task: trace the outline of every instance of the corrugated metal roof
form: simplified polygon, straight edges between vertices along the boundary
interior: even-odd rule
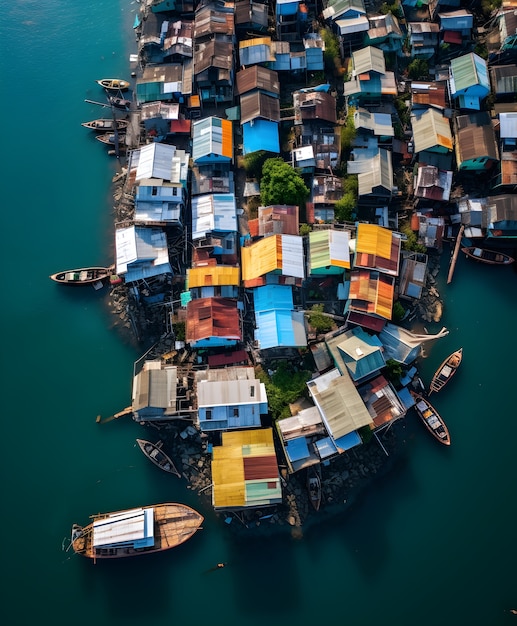
[[[137,412],[143,409],[150,408],[157,408],[165,410],[176,407],[177,389],[177,366],[171,366],[162,367],[161,361],[156,360],[154,361],[145,361],[143,368],[135,377],[133,383],[132,406],[132,410]]]
[[[276,60],[272,52],[272,42],[270,37],[262,37],[260,38],[256,38],[244,40],[239,42],[239,51],[240,65],[243,66],[252,65]]]
[[[236,91],[237,95],[242,95],[252,90],[257,89],[276,94],[280,94],[280,84],[277,72],[259,65],[254,65],[243,69],[236,74]]]
[[[246,93],[240,97],[241,117],[240,115],[241,124],[252,121],[259,118],[277,122],[280,120],[280,103],[278,98],[267,95],[261,92]]]
[[[381,272],[365,269],[355,269],[351,271],[350,286],[350,309],[364,313],[372,313],[378,315],[384,319],[391,320],[394,295],[395,276],[390,276]]]
[[[196,388],[198,407],[209,407],[268,403],[264,385],[255,377],[254,367],[241,367],[237,366],[217,369],[210,369],[200,372],[196,372]]]
[[[218,298],[214,297],[191,300],[187,305],[186,340],[188,343],[192,343],[213,337],[237,340],[241,340],[242,336],[240,324],[240,316],[236,300],[225,298]]]
[[[411,119],[412,124],[415,152],[419,152],[437,147],[442,147],[452,151],[453,146],[452,135],[449,122],[440,112],[429,108],[419,115],[412,115]]]
[[[131,226],[126,228],[118,228],[115,233],[116,255],[116,273],[126,276],[126,281],[132,282],[140,277],[144,278],[172,271],[169,262],[166,234],[162,229]]]
[[[357,76],[371,72],[375,72],[379,74],[385,74],[386,72],[384,54],[382,50],[372,46],[367,46],[352,53],[354,69],[354,74]]]
[[[230,232],[238,230],[235,199],[234,194],[207,194],[193,197],[191,202],[192,210],[192,240],[204,238],[208,233],[216,231]]]
[[[233,4],[230,11],[228,9],[230,4],[222,5],[211,4],[203,6],[198,6],[195,13],[194,28],[194,38],[197,39],[207,35],[220,34],[233,35],[234,31],[234,21]],[[227,10],[219,10],[224,7]]]
[[[243,135],[243,154],[246,155],[259,150],[263,150],[277,154],[280,154],[279,127],[279,123],[258,118],[252,122],[246,123],[242,125]]]
[[[242,281],[252,280],[279,269],[283,275],[304,278],[303,238],[298,236],[284,235],[274,235],[265,238],[241,249],[242,263]]]
[[[249,24],[261,27],[265,30],[268,25],[268,6],[259,2],[254,2],[251,0],[237,0],[235,7],[235,23],[237,26]]]
[[[373,195],[391,196],[393,185],[393,174],[391,152],[386,150],[378,150],[376,155],[366,161],[364,165],[367,169],[358,174],[358,192],[359,196]]]
[[[187,285],[189,289],[206,286],[210,286],[233,285],[238,286],[240,283],[240,269],[237,267],[218,265],[205,265],[207,266],[187,269]]]
[[[458,116],[456,119],[457,128],[456,133],[456,145],[457,161],[458,167],[462,162],[474,159],[487,157],[495,160],[499,159],[497,144],[493,127],[488,112],[480,112],[471,114]]]
[[[197,45],[194,54],[194,75],[197,76],[204,71],[211,67],[229,71],[233,69],[233,44],[229,42],[214,40]]]
[[[356,251],[354,262],[354,267],[362,267],[368,269],[373,269],[382,271],[397,277],[399,270],[401,243],[401,239],[394,233],[390,230],[381,226],[374,224],[368,224],[360,223],[357,228]]]
[[[212,155],[225,157],[229,159],[233,159],[233,143],[232,122],[215,117],[210,117],[193,122],[193,135],[192,156],[194,161]]]
[[[349,12],[353,14],[358,13],[366,13],[364,0],[329,0],[323,5],[327,4],[323,12],[323,17],[326,19],[335,19]]]
[[[331,266],[336,266],[345,269],[350,269],[350,258],[349,235],[347,231],[330,230],[318,230],[310,232],[309,237],[310,271],[325,268]]]
[[[446,97],[445,82],[428,82],[412,81],[411,86],[412,99],[413,103],[426,106],[431,106],[442,109],[446,108]]]
[[[367,333],[360,327],[355,327],[343,334],[337,347],[341,354],[348,371],[354,381],[358,381],[366,376],[382,369],[386,364],[382,352],[382,344],[376,335],[371,335]]]
[[[373,131],[374,135],[379,136],[394,136],[394,130],[391,115],[382,113],[374,113],[364,109],[358,108],[354,113],[354,124],[356,129],[360,129],[362,128]]]
[[[479,85],[483,87],[488,91],[490,90],[487,65],[486,61],[473,52],[459,57],[453,58],[450,63],[451,73],[451,92],[454,94],[467,89],[475,85]]]
[[[110,514],[106,517],[93,522],[93,535],[92,540],[94,548],[105,548],[111,546],[117,546],[124,545],[137,547],[154,546],[154,508],[149,507],[124,511]]]
[[[136,173],[136,181],[153,178],[162,179],[168,181],[172,181],[172,163],[176,150],[175,146],[165,144],[156,142],[140,147],[140,156]]]
[[[221,509],[244,508],[250,506],[266,506],[280,502],[282,498],[282,493],[274,444],[272,429],[250,429],[238,431],[222,432],[222,445],[213,447],[211,468],[213,485],[212,496],[212,501],[214,508]],[[249,489],[247,485],[257,485],[256,489]],[[247,479],[246,475],[254,477]]]
[[[492,82],[492,90],[498,95],[509,94],[513,94],[517,93],[517,64],[512,65],[496,66],[492,66],[490,70]]]
[[[334,369],[329,372],[312,380],[307,383],[311,395],[321,414],[327,430],[334,440],[362,427],[374,423],[371,418],[348,372],[341,375],[338,369]]]
[[[281,310],[279,309],[293,310],[293,299],[292,286],[288,285],[276,285],[272,284],[259,287],[253,290],[254,310],[256,312],[260,312],[274,309]]]
[[[499,114],[500,126],[500,138],[517,138],[517,112],[507,112]]]
[[[258,343],[261,350],[280,347],[303,347],[307,345],[307,340],[305,328],[304,316],[303,312],[280,310],[276,310],[260,311],[255,313],[255,320],[256,324],[255,335],[255,339]]]
[[[298,91],[293,93],[293,102],[295,109],[296,122],[299,123],[303,120],[321,119],[329,122],[335,124],[337,120],[336,105],[336,98],[327,92],[315,91]]]
[[[262,237],[277,234],[283,234],[298,235],[299,231],[299,210],[298,206],[290,205],[273,205],[268,207],[260,206],[258,210],[258,218],[255,220],[250,220],[250,222],[256,221],[256,234]]]

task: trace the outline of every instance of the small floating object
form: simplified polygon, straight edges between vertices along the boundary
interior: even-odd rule
[[[125,129],[129,126],[129,121],[125,119],[119,119],[115,120],[110,118],[101,118],[82,123],[81,125],[86,128],[99,132],[104,132],[112,131],[116,129],[120,131]]]
[[[514,259],[509,255],[502,252],[480,248],[475,246],[461,247],[461,251],[468,257],[486,264],[495,265],[508,265],[513,263]]]
[[[107,90],[116,91],[123,91],[127,90],[130,86],[130,82],[123,79],[109,78],[103,78],[96,81],[100,86]]]
[[[131,101],[126,99],[114,96],[110,96],[108,100],[111,105],[116,108],[124,110],[128,110],[131,106]]]
[[[462,360],[462,348],[460,348],[446,358],[444,361],[436,371],[431,381],[429,395],[433,392],[438,392],[451,380],[458,368]]]
[[[158,467],[166,472],[174,474],[181,479],[181,475],[174,464],[172,460],[162,449],[163,442],[159,441],[155,443],[142,439],[137,439],[136,441],[144,455]]]

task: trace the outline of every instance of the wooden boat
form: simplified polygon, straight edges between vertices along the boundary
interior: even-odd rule
[[[469,246],[467,247],[462,247],[461,251],[468,257],[486,264],[495,265],[508,265],[514,262],[514,258],[507,254],[502,252],[481,248],[474,246]]]
[[[92,522],[84,527],[77,524],[72,525],[71,545],[75,553],[94,560],[101,559],[113,559],[163,551],[173,548],[185,542],[193,536],[201,526],[204,519],[202,515],[187,505],[176,503],[165,503],[92,516]]]
[[[89,267],[64,271],[49,275],[52,280],[61,284],[74,285],[84,285],[93,284],[99,281],[103,281],[109,278],[114,268],[112,267]]]
[[[309,495],[309,499],[313,508],[317,511],[319,510],[321,503],[321,471],[318,464],[318,466],[310,466],[307,471],[307,488]]]
[[[107,78],[96,80],[96,81],[100,86],[109,91],[126,91],[130,86],[130,82],[123,79]]]
[[[131,106],[131,100],[129,100],[116,96],[109,96],[108,100],[110,104],[114,107],[118,109],[125,110],[129,110]]]
[[[179,477],[182,476],[170,458],[162,449],[163,442],[159,441],[155,443],[142,439],[136,439],[136,441],[142,451],[156,466],[165,471],[174,474]]]
[[[448,429],[444,421],[435,409],[425,397],[412,391],[412,394],[415,400],[415,410],[429,432],[441,443],[445,445],[450,445],[450,437]]]
[[[123,141],[125,137],[125,133],[118,133],[117,139],[114,133],[106,133],[104,134],[98,135],[94,138],[105,145],[115,145],[117,141],[119,142]]]
[[[448,383],[455,373],[459,366],[462,360],[462,348],[460,348],[447,357],[436,371],[431,381],[430,385],[429,396],[433,391],[438,392]]]
[[[120,131],[128,128],[129,121],[125,119],[117,119],[117,120],[106,118],[100,118],[95,120],[90,121],[80,124],[84,127],[98,132],[104,132],[113,131],[115,128]]]

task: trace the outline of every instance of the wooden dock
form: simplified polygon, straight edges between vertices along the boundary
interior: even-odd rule
[[[132,413],[132,407],[130,406],[117,413],[104,419],[102,419],[100,415],[97,415],[96,419],[96,423],[106,423],[125,416],[133,414]]]
[[[461,225],[459,232],[456,239],[454,251],[451,260],[448,274],[447,283],[448,284],[452,283],[452,279],[455,268],[455,266],[460,249],[461,245],[461,242],[464,230],[464,225]]]

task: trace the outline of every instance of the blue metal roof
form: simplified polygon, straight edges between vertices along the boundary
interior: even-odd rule
[[[298,461],[302,459],[307,458],[310,456],[309,450],[307,445],[307,441],[305,437],[298,437],[298,438],[287,441],[285,448],[287,455],[291,462]]]
[[[271,121],[258,119],[251,122],[248,122],[242,126],[243,130],[243,153],[246,155],[259,150],[263,150],[277,154],[281,152],[280,151],[278,123]]]
[[[276,310],[283,309],[291,311],[293,308],[293,300],[292,287],[289,285],[268,285],[256,288],[253,292],[254,298],[254,306],[255,312],[261,312],[276,309]]]
[[[288,310],[271,310],[269,311],[256,312],[256,321],[257,327],[255,331],[255,338],[259,341],[260,349],[266,349],[276,347],[295,347],[302,345],[298,339],[299,333],[295,332],[295,324],[297,324],[296,313]]]
[[[362,443],[362,441],[357,431],[353,431],[335,440],[335,443],[337,447],[343,450],[347,450],[352,448]]]

